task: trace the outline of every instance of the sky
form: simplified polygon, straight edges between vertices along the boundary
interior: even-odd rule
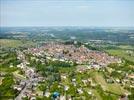
[[[134,0],[0,0],[0,26],[88,26],[107,27],[119,27],[123,26],[128,27],[134,27]]]

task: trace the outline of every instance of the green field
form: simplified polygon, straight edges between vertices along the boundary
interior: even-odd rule
[[[93,79],[94,79],[96,83],[100,84],[102,86],[103,90],[113,93],[119,95],[123,94],[125,91],[123,88],[122,89],[120,85],[115,83],[111,84],[108,84],[105,80],[102,73],[96,72],[94,72],[93,75]]]
[[[130,45],[119,45],[118,47],[125,50],[134,50],[134,47]]]
[[[120,57],[130,61],[134,62],[134,54],[131,54],[131,56],[128,52],[127,54],[127,50],[119,49],[110,49],[105,51],[107,52],[111,55]]]
[[[31,41],[20,40],[8,39],[0,39],[0,46],[5,47],[13,47],[13,48],[27,46],[34,46],[36,44]]]

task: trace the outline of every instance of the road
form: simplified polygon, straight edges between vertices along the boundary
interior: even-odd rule
[[[21,90],[19,94],[15,99],[16,100],[22,100],[23,94],[24,96],[26,92],[28,87],[31,86],[33,81],[34,81],[34,77],[33,76],[37,73],[33,73],[35,72],[30,70],[35,70],[25,65],[23,69],[23,71],[24,71],[27,78],[27,79],[23,81],[26,83],[25,87]],[[19,59],[23,62],[21,63],[25,63],[27,61],[23,58],[25,58],[25,55],[21,52],[19,52],[18,55],[19,56],[23,59]],[[31,73],[28,73],[29,72]]]

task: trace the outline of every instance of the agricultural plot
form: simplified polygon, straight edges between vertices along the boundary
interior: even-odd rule
[[[28,46],[34,46],[36,44],[31,41],[20,40],[8,39],[0,39],[0,46],[3,47],[13,47],[14,48]]]
[[[105,51],[107,52],[111,55],[120,57],[130,61],[134,62],[134,57],[133,53],[129,53],[129,51],[121,49],[110,49]],[[132,52],[134,52],[133,50]]]

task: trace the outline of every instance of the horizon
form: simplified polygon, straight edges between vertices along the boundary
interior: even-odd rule
[[[1,9],[0,16],[1,23],[0,27],[67,27],[65,26],[74,27],[134,27],[134,11],[133,13],[134,7],[134,1],[130,0],[124,1],[126,0],[108,0],[110,1],[102,0],[68,0],[70,1],[65,0],[61,1],[62,0],[43,0],[45,1],[39,0],[28,0],[30,1],[22,0],[18,0],[20,1],[14,0],[0,0]]]
[[[0,26],[0,28],[29,28],[36,27],[34,28],[39,28],[43,27],[41,28],[45,27],[43,28],[50,27],[75,27],[79,28],[77,27],[83,28],[81,27],[86,28],[134,28],[134,26]]]

